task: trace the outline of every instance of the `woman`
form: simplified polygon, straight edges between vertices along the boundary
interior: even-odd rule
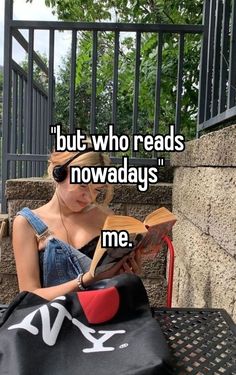
[[[54,178],[56,185],[55,192],[51,200],[46,204],[34,210],[22,209],[15,218],[13,224],[13,246],[19,286],[20,291],[30,291],[48,300],[53,299],[61,295],[81,289],[90,285],[95,281],[113,276],[122,272],[138,272],[139,268],[137,256],[125,257],[109,270],[94,277],[88,271],[92,259],[85,254],[93,253],[106,217],[113,212],[96,202],[100,195],[105,196],[105,204],[112,199],[111,186],[90,184],[70,184],[69,166],[73,165],[84,166],[98,166],[110,164],[110,159],[101,153],[95,152],[89,148],[84,152],[80,153],[68,152],[53,152],[50,158],[48,172]]]

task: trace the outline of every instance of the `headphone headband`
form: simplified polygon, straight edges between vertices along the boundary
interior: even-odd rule
[[[71,162],[80,156],[89,152],[94,151],[93,147],[89,147],[89,148],[83,151],[79,152],[69,159],[66,163],[61,166],[62,167],[66,168]]]
[[[67,166],[74,160],[80,156],[84,154],[89,152],[94,151],[93,147],[89,147],[89,148],[76,154],[72,157],[65,163],[62,165],[58,165],[53,168],[53,172],[52,172],[54,180],[57,182],[61,182],[65,180],[67,176]]]

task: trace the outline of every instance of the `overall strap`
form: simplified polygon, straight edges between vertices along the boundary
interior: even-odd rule
[[[24,207],[23,209],[18,212],[17,211],[17,215],[21,215],[26,218],[29,224],[31,225],[35,232],[37,239],[40,240],[44,238],[47,238],[50,234],[48,228],[48,226],[34,213],[27,207]]]

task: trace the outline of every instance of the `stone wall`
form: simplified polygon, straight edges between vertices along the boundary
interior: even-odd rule
[[[211,307],[224,308],[236,321],[236,167],[236,125],[205,135],[199,139],[188,142],[184,152],[172,154],[171,165],[175,167],[173,187],[173,210],[178,219],[173,231],[174,245],[176,254],[175,267],[175,281],[173,297],[173,305],[181,307]]]
[[[11,244],[11,234],[12,220],[15,215],[22,207],[27,206],[33,209],[47,202],[53,194],[54,188],[52,181],[45,179],[30,178],[26,179],[11,180],[7,181],[6,190],[8,204],[9,222],[9,232],[10,236],[3,238],[2,247],[2,259],[0,265],[0,303],[9,303],[17,292],[17,283],[15,267]],[[115,213],[134,216],[141,220],[149,213],[156,208],[164,206],[171,210],[172,208],[172,183],[158,183],[157,185],[151,186],[147,193],[139,193],[134,185],[119,185],[115,188],[113,200],[111,206]],[[143,271],[142,278],[147,289],[151,304],[157,306],[161,306],[166,304],[166,253],[164,249],[152,262],[149,261],[143,264]],[[168,178],[170,180],[171,171]]]

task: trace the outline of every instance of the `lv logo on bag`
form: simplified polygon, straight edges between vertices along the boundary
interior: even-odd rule
[[[71,321],[71,323],[77,327],[85,338],[91,343],[93,344],[93,348],[85,348],[81,350],[85,353],[100,352],[112,351],[116,349],[113,347],[104,346],[103,344],[107,341],[113,336],[117,334],[124,334],[127,332],[124,330],[99,330],[97,331],[87,326],[81,322],[77,319],[73,318],[69,311],[59,301],[66,301],[66,296],[61,296],[51,302],[52,303],[45,304],[35,310],[26,316],[20,323],[12,325],[7,330],[22,329],[27,331],[33,335],[38,335],[40,331],[40,327],[38,327],[34,324],[32,322],[36,314],[40,313],[41,317],[41,321],[42,339],[44,343],[50,346],[54,346],[56,342],[65,318]],[[57,313],[56,317],[53,323],[51,321],[50,316],[53,316],[50,312],[51,309],[56,309]],[[98,333],[102,335],[98,340],[92,335]]]

